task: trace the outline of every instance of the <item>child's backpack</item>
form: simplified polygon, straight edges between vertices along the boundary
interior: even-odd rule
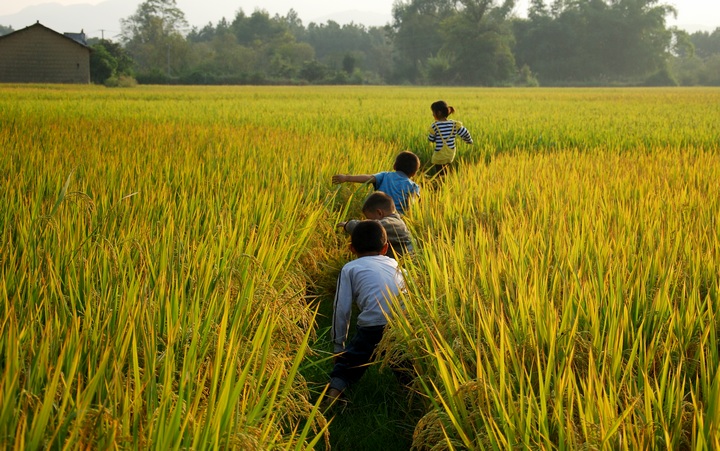
[[[432,128],[442,141],[442,146],[440,150],[434,151],[431,160],[432,164],[449,164],[455,159],[456,150],[450,147],[438,128],[436,124],[432,124]],[[453,121],[453,125],[450,136],[454,136],[463,125],[457,121]]]

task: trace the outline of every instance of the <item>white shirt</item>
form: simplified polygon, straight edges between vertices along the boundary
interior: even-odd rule
[[[383,325],[387,324],[387,319],[392,313],[390,305],[400,292],[406,289],[404,279],[397,265],[397,261],[384,255],[362,256],[344,265],[339,276],[334,304],[332,332],[332,338],[335,352],[340,352],[345,349],[352,310],[353,301],[359,306],[359,314],[357,320],[357,325],[363,327]]]

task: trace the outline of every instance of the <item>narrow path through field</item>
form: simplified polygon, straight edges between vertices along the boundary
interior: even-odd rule
[[[326,417],[331,423],[329,428],[331,449],[336,450],[369,450],[409,450],[412,444],[412,436],[415,426],[421,415],[419,411],[413,411],[413,406],[419,408],[417,400],[413,404],[411,393],[400,385],[390,370],[380,370],[376,364],[368,370],[359,383],[348,392],[346,405],[331,408]],[[319,306],[317,340],[311,344],[312,348],[318,351],[318,355],[310,357],[303,371],[314,396],[319,396],[328,380],[332,365],[328,353],[331,349],[329,334],[332,312],[332,293],[322,293],[317,299]]]

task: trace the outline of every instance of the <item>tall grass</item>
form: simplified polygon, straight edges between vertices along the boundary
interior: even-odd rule
[[[446,98],[477,141],[473,148],[461,147],[457,169],[439,186],[419,177],[423,197],[407,218],[418,242],[418,257],[404,262],[411,284],[406,313],[388,337],[389,358],[402,352],[413,360],[418,376],[414,387],[426,396],[425,417],[415,427],[416,448],[716,448],[720,418],[718,286],[720,228],[716,222],[718,90],[664,89],[501,90],[454,88],[158,88],[111,90],[94,87],[5,85],[0,90],[0,182],[4,195],[0,218],[0,295],[3,311],[0,326],[0,445],[10,448],[322,448],[332,443],[325,416],[315,407],[321,381],[306,381],[299,369],[314,357],[317,303],[307,299],[310,292],[324,302],[332,295],[336,273],[348,256],[335,223],[357,213],[367,187],[330,185],[332,173],[371,173],[391,169],[395,154],[409,148],[428,161],[429,103]]]
[[[86,108],[76,106],[74,96],[64,102],[62,89],[46,102],[40,95],[15,104],[3,134],[3,188],[7,196],[3,215],[2,320],[3,386],[0,441],[7,447],[233,448],[308,447],[323,438],[324,419],[313,412],[313,401],[297,370],[309,346],[314,314],[304,299],[306,282],[302,269],[323,216],[324,194],[320,189],[301,190],[293,184],[294,177],[316,174],[294,170],[295,160],[284,155],[285,137],[269,131],[219,125],[205,129],[203,115],[176,118],[172,96],[129,110],[121,99],[111,102],[99,92]],[[140,96],[135,102],[153,102]]]
[[[717,388],[720,269],[717,181],[720,171],[716,154],[694,150],[675,151],[664,148],[632,153],[560,151],[550,154],[527,153],[497,156],[489,167],[460,168],[414,212],[415,231],[423,245],[415,265],[409,265],[415,285],[407,302],[408,314],[395,331],[407,346],[434,407],[416,428],[415,446],[426,449],[443,442],[446,447],[507,449],[528,448],[712,449],[718,446]]]

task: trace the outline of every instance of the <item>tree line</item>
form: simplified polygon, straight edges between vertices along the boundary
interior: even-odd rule
[[[676,13],[674,8],[657,0],[531,0],[526,19],[512,15],[516,0],[410,0],[394,2],[391,22],[381,28],[352,23],[341,25],[333,21],[304,25],[293,9],[283,16],[258,10],[249,15],[239,10],[231,21],[223,18],[216,23],[190,28],[183,12],[177,6],[175,0],[145,0],[130,17],[121,20],[120,42],[94,39],[91,66],[93,82],[114,83],[120,77],[134,77],[139,83],[180,84],[403,84],[487,86],[623,86],[720,85],[720,30],[690,33],[666,24],[667,17]]]

